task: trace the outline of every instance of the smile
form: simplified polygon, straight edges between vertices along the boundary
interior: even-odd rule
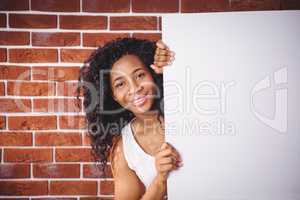
[[[135,106],[139,106],[143,105],[146,101],[147,100],[146,96],[141,96],[143,97],[139,97],[133,101],[133,105]]]

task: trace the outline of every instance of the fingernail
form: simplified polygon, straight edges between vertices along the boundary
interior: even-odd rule
[[[177,165],[181,167],[183,166],[183,163],[181,162]]]

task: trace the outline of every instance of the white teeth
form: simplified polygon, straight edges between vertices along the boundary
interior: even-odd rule
[[[144,103],[145,99],[146,100],[145,96],[141,97],[139,97],[139,98],[133,101],[134,105],[142,105],[140,104]]]
[[[135,95],[134,100],[137,100],[144,97],[145,96],[136,96]]]

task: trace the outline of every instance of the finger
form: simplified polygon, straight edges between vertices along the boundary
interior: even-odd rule
[[[157,47],[161,48],[162,49],[167,49],[168,47],[162,40],[158,40],[156,43]]]
[[[155,60],[154,64],[158,67],[163,67],[169,65],[173,64],[172,63],[172,61],[166,61],[168,62],[164,61],[158,61],[156,62]]]
[[[174,146],[169,143],[168,144],[168,149],[169,147],[172,151],[172,153],[176,154],[176,158],[177,157],[179,161],[182,161],[181,157],[179,153],[175,148]]]
[[[173,164],[163,164],[165,165],[160,165],[159,169],[161,170],[159,171],[166,172],[167,172],[173,169],[174,168]]]
[[[162,170],[160,171],[166,172],[170,172],[170,171],[178,169],[180,166],[177,165],[173,163],[171,164],[163,164],[158,167]]]
[[[157,51],[157,54],[160,55],[164,55],[173,56],[174,57],[175,56],[175,52],[168,50],[163,50],[161,49]]]
[[[159,164],[169,164],[176,163],[175,160],[175,158],[170,157],[166,157],[161,159],[160,159],[158,163]]]
[[[172,154],[172,150],[166,146],[168,145],[166,144],[162,144],[165,146],[162,146],[159,152],[158,152],[156,156],[159,157],[163,157],[168,156]]]
[[[157,48],[155,52],[155,55],[161,56],[159,55],[165,55],[173,57],[175,56],[175,52],[169,50],[165,50]]]
[[[170,150],[172,155],[174,155],[177,161],[182,161],[181,157],[178,151],[169,143],[167,143],[167,149],[169,149]]]
[[[163,49],[157,48],[155,52],[155,54],[160,55],[174,55],[174,53],[172,51]]]
[[[165,141],[161,146],[160,150],[161,149],[162,150],[166,148],[167,148],[168,145]]]
[[[152,64],[149,66],[156,72],[154,73],[161,74],[163,73],[163,68],[161,67],[157,67],[156,65]]]
[[[171,61],[171,56],[165,55],[155,55],[154,57],[154,61],[157,62],[161,61],[166,62]]]
[[[175,158],[176,161],[181,161],[181,159],[179,155],[175,152],[170,149],[165,149],[167,150],[164,150],[158,153],[160,154],[157,155],[159,160],[159,158],[162,158],[167,157],[171,157]]]
[[[172,62],[176,59],[172,56],[160,55],[155,55],[154,60],[154,62],[164,62],[172,64]]]

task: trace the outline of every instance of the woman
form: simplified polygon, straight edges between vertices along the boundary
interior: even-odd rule
[[[166,198],[167,179],[170,172],[177,169],[182,165],[179,153],[169,144],[165,142],[164,132],[163,101],[163,82],[162,67],[170,64],[174,59],[174,52],[170,51],[166,45],[160,41],[156,43],[151,41],[132,38],[118,38],[97,49],[90,57],[87,61],[85,66],[81,69],[79,81],[84,82],[84,103],[88,124],[88,130],[92,140],[92,145],[96,158],[100,161],[103,171],[107,161],[111,161],[111,169],[113,174],[115,190],[114,193],[116,200],[136,200],[140,199],[147,200],[162,199]]]

